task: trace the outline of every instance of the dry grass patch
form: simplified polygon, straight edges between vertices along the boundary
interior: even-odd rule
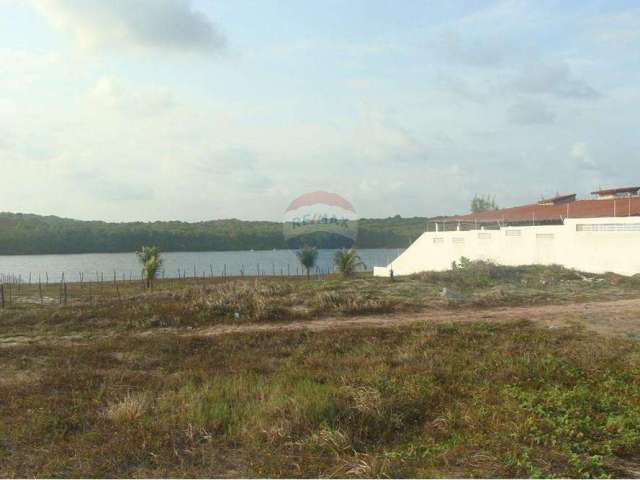
[[[143,392],[138,392],[136,393],[127,393],[121,400],[109,403],[106,408],[104,413],[105,417],[114,422],[132,422],[138,420],[143,417],[149,408],[150,402],[147,394]]]
[[[256,323],[301,321],[330,316],[353,316],[440,309],[489,308],[499,306],[563,303],[636,298],[640,295],[640,277],[622,277],[618,275],[589,275],[555,266],[504,267],[482,262],[471,262],[453,271],[424,273],[395,279],[375,278],[368,274],[345,278],[328,277],[320,279],[241,278],[209,280],[198,282],[192,280],[159,282],[153,292],[137,293],[123,289],[121,297],[105,296],[94,302],[78,302],[68,306],[12,305],[10,309],[0,312],[0,325],[6,338],[23,333],[26,326],[30,326],[29,335],[50,333],[72,335],[78,332],[103,332],[152,329],[165,327],[190,328],[219,324]],[[444,289],[455,294],[455,301],[442,296]]]
[[[528,302],[558,302],[637,295],[638,280],[596,275],[588,282],[576,274],[552,268],[497,269],[484,265],[476,272],[450,272],[391,280],[360,276],[345,280],[329,279],[293,282],[242,279],[161,291],[124,298],[120,301],[62,307],[12,308],[0,312],[0,323],[6,337],[35,336],[51,339],[49,343],[12,345],[0,348],[0,370],[30,381],[0,381],[0,477],[197,477],[232,476],[307,477],[325,476],[372,477],[536,477],[632,476],[640,454],[640,345],[632,339],[608,338],[564,326],[617,307],[553,314],[548,320],[558,327],[545,330],[525,321],[505,323],[418,323],[404,327],[327,330],[322,332],[277,330],[206,336],[169,329],[141,336],[138,330],[164,326],[183,328],[221,323],[303,320],[325,315],[350,315],[442,307],[441,288],[460,288],[465,298],[454,308],[472,308],[481,300],[489,305]],[[63,342],[72,335],[81,335],[83,342]],[[624,318],[612,310],[611,318]]]

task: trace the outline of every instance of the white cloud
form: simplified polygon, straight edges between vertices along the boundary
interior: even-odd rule
[[[224,38],[217,28],[208,17],[193,8],[189,0],[31,0],[55,27],[71,33],[82,47],[90,50],[99,49],[119,49],[124,48],[149,50],[202,51],[216,51],[224,46]]]
[[[640,8],[635,8],[599,17],[587,22],[587,27],[590,33],[598,40],[620,47],[627,47],[640,42]]]
[[[507,109],[507,116],[510,122],[521,125],[536,125],[549,124],[555,122],[555,114],[551,111],[543,104],[531,101],[523,101],[514,104]]]
[[[366,165],[391,163],[410,163],[423,161],[426,156],[425,148],[420,143],[409,131],[396,123],[383,111],[368,109],[357,124],[349,138],[345,138],[354,148],[355,154],[363,160]]]
[[[33,51],[17,49],[0,48],[0,86],[4,90],[8,89],[15,90],[23,90],[27,88],[32,88],[38,84],[49,84],[53,80],[65,81],[79,78],[86,73],[77,68],[77,64],[74,64],[73,60],[57,52],[43,51]]]
[[[52,38],[34,22],[33,38],[16,34],[0,54],[0,164],[6,188],[0,194],[2,208],[111,220],[169,218],[191,220],[236,216],[242,218],[278,218],[290,199],[304,190],[334,190],[351,199],[364,216],[464,213],[474,193],[496,193],[502,206],[525,202],[554,190],[588,192],[599,184],[624,184],[637,182],[638,138],[630,126],[639,123],[638,70],[632,47],[624,56],[589,37],[580,36],[564,8],[547,12],[532,2],[513,0],[463,8],[476,14],[448,16],[442,24],[426,15],[412,31],[389,21],[378,35],[351,25],[320,34],[317,24],[286,30],[290,18],[250,18],[230,7],[224,11],[230,26],[244,22],[255,31],[243,38],[242,55],[229,68],[197,62],[187,65],[172,55],[162,56],[162,65],[120,54],[125,51],[218,51],[221,36],[210,20],[196,11],[196,0],[30,0],[38,5],[45,16],[88,49],[112,49],[109,55],[88,55],[61,42],[41,43]],[[602,28],[617,27],[622,38],[633,36],[633,17],[608,20]],[[13,1],[23,11],[25,0]],[[569,101],[599,98],[599,102]],[[406,9],[397,9],[398,21]]]
[[[476,67],[493,67],[500,66],[506,59],[508,51],[501,39],[484,36],[479,38],[474,38],[470,36],[463,36],[459,33],[454,31],[450,31],[443,34],[441,42],[441,50],[446,59],[451,62]]]
[[[485,103],[488,98],[488,89],[486,85],[479,84],[470,80],[468,76],[458,76],[441,74],[437,80],[444,90],[460,98],[477,103]]]
[[[593,159],[591,155],[590,151],[586,143],[582,142],[577,142],[572,145],[570,152],[570,156],[574,161],[578,169],[583,170],[598,170],[598,165]]]
[[[126,114],[155,115],[171,109],[175,106],[175,102],[174,97],[170,90],[156,86],[150,86],[142,88],[135,88],[123,82],[115,77],[104,77],[99,79],[90,92],[90,98],[97,102],[98,106],[119,111]]]
[[[531,64],[525,67],[513,84],[516,90],[522,93],[533,94],[547,94],[562,98],[585,99],[595,99],[601,96],[598,92],[584,80],[575,76],[571,71],[568,65],[563,62],[552,62],[554,63]]]

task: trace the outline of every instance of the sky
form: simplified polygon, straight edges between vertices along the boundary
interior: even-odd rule
[[[556,193],[577,193],[583,197],[596,188],[640,184],[640,5],[637,1],[541,0],[467,1],[387,0],[0,0],[0,210],[112,221],[205,220],[224,218],[280,220],[291,200],[308,191],[336,192],[351,201],[360,217],[423,216],[465,213],[474,194],[493,194],[501,207],[533,202]]]

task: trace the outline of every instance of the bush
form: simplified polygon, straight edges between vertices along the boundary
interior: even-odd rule
[[[586,278],[605,278],[610,284],[633,281],[632,279],[615,275],[615,279],[589,274],[584,275],[574,270],[565,268],[559,265],[541,266],[543,265],[522,266],[518,267],[498,265],[488,261],[472,261],[465,257],[452,263],[452,270],[444,272],[425,272],[417,275],[421,280],[439,285],[462,289],[489,288],[501,284],[540,286],[544,287],[570,281],[580,281]]]

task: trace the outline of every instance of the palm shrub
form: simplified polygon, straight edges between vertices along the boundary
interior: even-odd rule
[[[163,261],[160,255],[159,247],[155,246],[143,246],[140,252],[137,252],[138,258],[143,268],[143,273],[146,283],[147,288],[151,288],[154,281],[162,265]]]
[[[346,250],[345,249],[337,251],[334,257],[334,262],[337,269],[343,276],[350,276],[354,274],[358,267],[366,268],[366,266],[357,253],[353,248]]]
[[[302,266],[306,269],[308,279],[310,275],[310,270],[315,266],[318,256],[318,251],[316,247],[305,246],[297,251],[296,254]]]

